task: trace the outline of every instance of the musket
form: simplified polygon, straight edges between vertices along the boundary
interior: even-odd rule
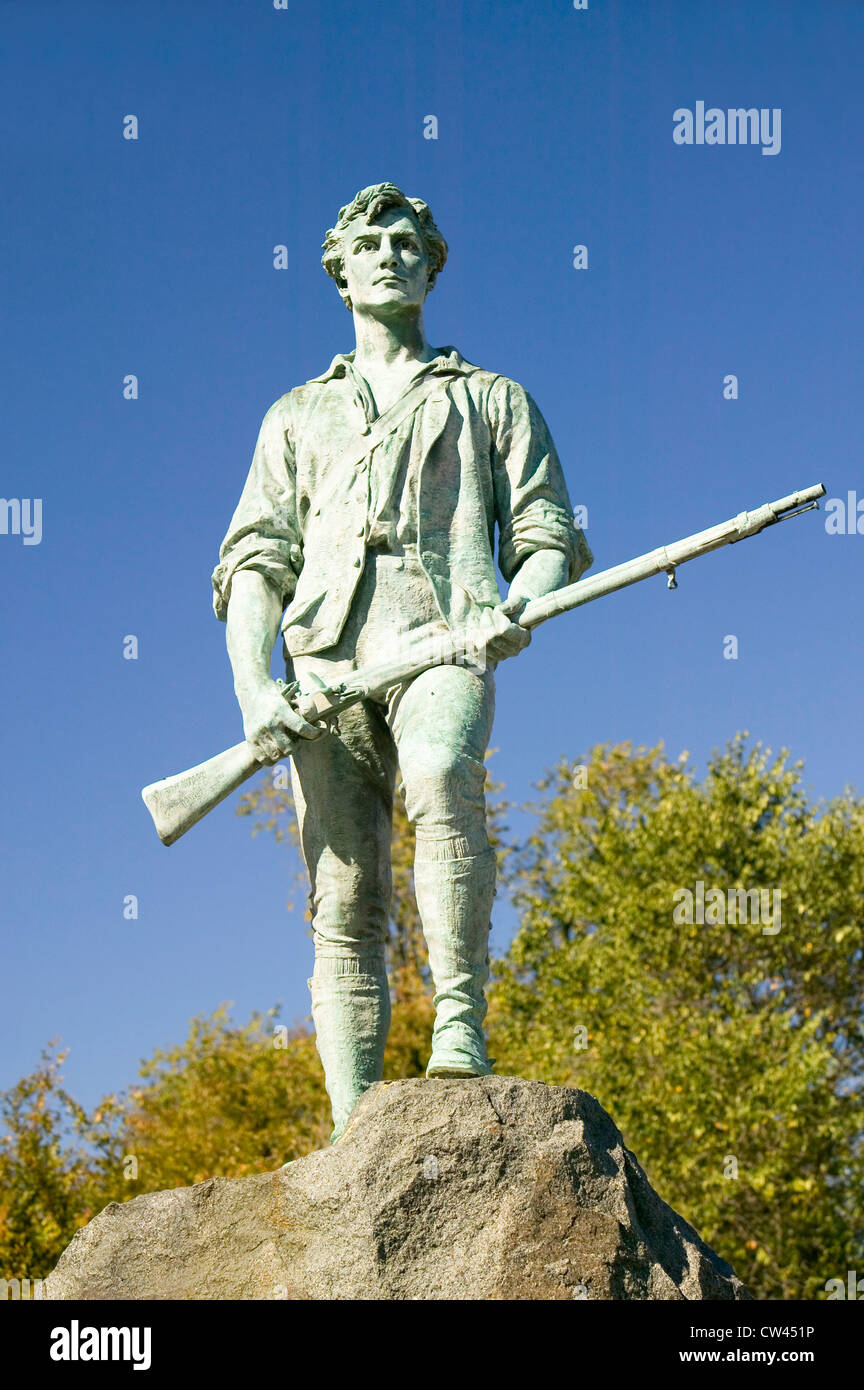
[[[552,616],[571,610],[660,573],[666,573],[670,590],[677,587],[676,570],[684,563],[757,534],[773,524],[818,507],[818,499],[826,494],[823,484],[816,484],[685,538],[663,546],[529,602],[518,616],[519,625],[531,630]],[[344,710],[363,699],[381,699],[386,691],[437,665],[465,662],[467,654],[479,657],[485,644],[495,639],[495,630],[456,632],[413,646],[381,663],[359,669],[331,685],[321,684],[304,690],[296,683],[278,682],[285,698],[307,722],[329,724]],[[264,765],[248,742],[242,741],[191,769],[148,785],[141,793],[163,844],[171,845]]]

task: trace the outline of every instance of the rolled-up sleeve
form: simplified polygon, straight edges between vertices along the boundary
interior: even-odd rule
[[[498,561],[502,576],[509,583],[527,556],[543,548],[561,551],[568,559],[569,582],[574,582],[591,565],[593,557],[581,530],[576,526],[561,464],[544,419],[532,398],[517,382],[498,376],[489,393],[489,412],[493,443],[492,458],[496,513],[499,530]]]
[[[220,620],[226,621],[234,574],[242,570],[253,570],[263,575],[280,596],[284,608],[292,596],[302,564],[302,551],[296,511],[296,481],[294,451],[291,443],[289,398],[285,395],[270,408],[263,420],[248,477],[219,553],[219,562],[212,575],[214,611]]]

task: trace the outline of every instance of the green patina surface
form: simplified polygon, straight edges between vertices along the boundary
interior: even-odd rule
[[[432,348],[424,335],[423,304],[447,258],[447,247],[425,202],[407,198],[391,183],[358,192],[325,237],[323,262],[353,318],[356,348],[334,358],[326,372],[280,397],[264,418],[250,471],[213,574],[215,612],[227,622],[227,639],[246,738],[264,762],[292,753],[292,777],[310,889],[316,964],[310,985],[317,1038],[338,1138],[359,1096],[379,1079],[390,1014],[385,952],[391,886],[389,853],[394,782],[400,773],[417,841],[415,885],[434,980],[436,1017],[428,1075],[478,1076],[489,1072],[483,1029],[495,860],[485,830],[484,759],[493,721],[495,663],[525,647],[530,636],[515,620],[527,602],[576,580],[592,561],[589,549],[575,523],[560,462],[539,409],[519,383],[466,361],[454,347]],[[482,662],[438,667],[344,712],[326,735],[287,704],[270,675],[271,652],[281,630],[289,677],[309,689],[434,635],[494,622],[497,633]],[[502,604],[495,561],[510,589]]]

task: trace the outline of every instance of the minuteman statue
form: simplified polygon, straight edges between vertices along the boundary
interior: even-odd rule
[[[407,812],[416,832],[415,888],[434,984],[435,1024],[427,1077],[473,1077],[490,1073],[483,1029],[496,860],[486,832],[484,759],[493,722],[495,664],[528,644],[529,634],[516,621],[526,602],[576,580],[592,559],[573,517],[560,463],[543,418],[527,392],[512,379],[471,365],[454,347],[431,348],[424,333],[423,304],[447,258],[447,246],[425,203],[384,182],[359,192],[325,237],[323,263],[353,317],[357,348],[334,358],[326,372],[280,397],[263,420],[250,472],[213,573],[215,611],[227,624],[227,643],[247,739],[265,763],[277,762],[290,750],[289,735],[302,736],[292,754],[292,781],[302,852],[310,879],[315,961],[310,987],[317,1040],[338,1139],[360,1094],[380,1078],[391,1009],[385,955],[391,894],[390,848],[395,777],[401,775]],[[289,681],[329,683],[418,639],[461,629],[487,633],[486,660],[440,666],[343,712],[330,733],[294,712],[269,674],[271,654],[281,626]],[[510,590],[502,604],[493,561],[497,528],[497,564]]]

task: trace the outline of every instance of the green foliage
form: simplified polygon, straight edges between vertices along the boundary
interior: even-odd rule
[[[657,750],[595,747],[587,765],[587,786],[577,786],[565,762],[543,784],[538,824],[523,853],[515,881],[521,926],[505,959],[498,964],[490,1011],[490,1046],[501,1070],[589,1090],[607,1107],[663,1197],[690,1220],[762,1298],[824,1297],[824,1284],[862,1259],[862,937],[864,933],[864,806],[849,793],[822,807],[810,806],[800,782],[800,769],[739,738],[712,759],[704,783],[696,783],[686,755],[672,764]],[[764,933],[761,925],[675,924],[675,894],[701,880],[709,888],[781,888],[783,924],[776,934]]]
[[[304,1028],[279,1028],[277,1009],[254,1015],[246,1025],[234,1026],[224,1005],[211,1018],[193,1018],[186,1042],[168,1050],[158,1050],[139,1070],[145,1084],[130,1091],[125,1130],[126,1153],[136,1157],[138,1173],[129,1194],[201,1181],[210,1176],[237,1176],[249,1172],[270,1171],[327,1143],[330,1131],[323,1075],[312,1035]]]
[[[47,1274],[77,1229],[112,1200],[121,1201],[146,1192],[197,1182],[212,1176],[235,1176],[272,1169],[328,1143],[330,1129],[327,1099],[313,1035],[304,1029],[280,1029],[275,1008],[236,1027],[224,1005],[209,1018],[193,1018],[185,1043],[157,1052],[140,1066],[141,1085],[134,1086],[126,1097],[108,1097],[89,1115],[62,1088],[60,1070],[65,1055],[46,1054],[40,1067],[1,1098],[5,1132],[0,1152],[0,1269],[4,1278],[39,1278]]]
[[[0,1097],[0,1111],[4,1131],[0,1147],[0,1278],[34,1280],[47,1274],[78,1227],[83,1226],[113,1193],[110,1174],[119,1172],[118,1105],[110,1096],[93,1116],[88,1116],[61,1085],[61,1069],[66,1053],[55,1053],[53,1043],[43,1054],[40,1065]],[[98,1200],[100,1187],[108,1194]]]

